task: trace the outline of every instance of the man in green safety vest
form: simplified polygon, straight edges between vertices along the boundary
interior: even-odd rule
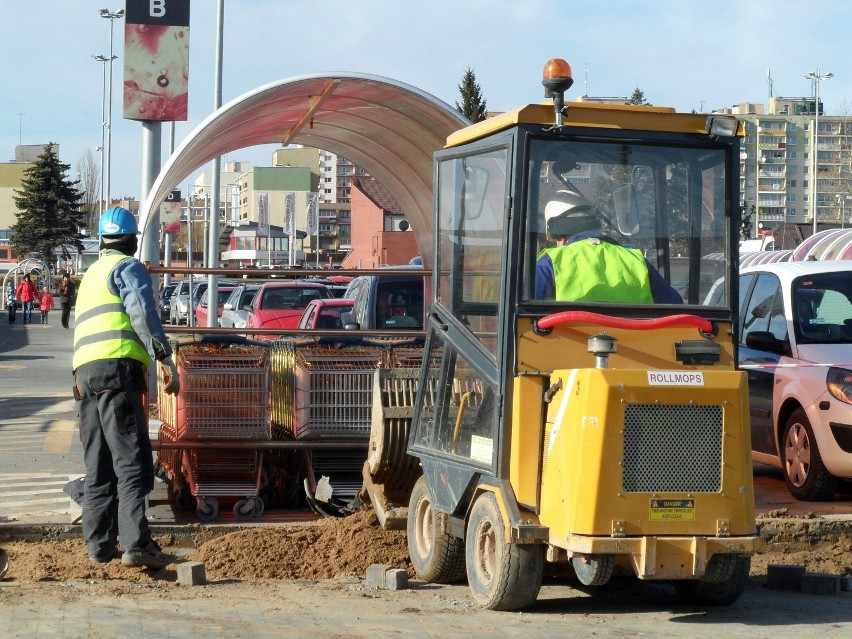
[[[113,207],[103,213],[99,221],[100,257],[88,270],[79,287],[76,303],[73,364],[74,380],[86,472],[83,493],[82,530],[90,561],[104,564],[115,557],[117,539],[123,546],[122,564],[160,569],[173,561],[153,540],[145,512],[146,498],[153,488],[154,474],[145,398],[147,391],[147,370],[155,358],[165,366],[165,392],[175,394],[179,392],[179,376],[172,357],[172,350],[163,330],[149,273],[133,256],[137,248],[138,225],[132,213],[121,207]]]
[[[639,249],[628,248],[601,233],[601,217],[593,205],[575,190],[561,190],[545,206],[545,217],[548,239],[555,242],[556,247],[543,249],[537,258],[535,289],[535,299],[551,299],[564,301],[683,304],[682,298],[647,260]]]

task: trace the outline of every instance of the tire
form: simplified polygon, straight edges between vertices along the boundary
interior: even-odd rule
[[[789,492],[797,499],[803,501],[822,501],[830,499],[837,490],[838,480],[830,474],[823,463],[811,425],[803,408],[797,408],[790,416],[783,430],[781,451],[782,457],[782,469]]]
[[[442,531],[439,513],[432,508],[425,476],[421,476],[413,488],[409,503],[407,523],[407,543],[412,564],[419,578],[431,583],[441,583],[446,584],[459,582],[464,578],[465,568],[464,541]]]
[[[177,508],[183,511],[192,511],[196,506],[196,500],[187,487],[181,487],[175,489],[173,493],[174,495],[174,501]]]
[[[572,565],[579,581],[586,586],[603,586],[609,581],[613,574],[615,563],[615,559],[614,555],[607,555],[593,554],[591,555],[575,555],[571,560]]]
[[[199,520],[206,522],[211,522],[217,518],[219,510],[219,505],[218,500],[214,497],[201,497],[197,499],[196,514]]]
[[[262,505],[262,500],[255,498],[251,498],[247,499],[240,499],[234,504],[233,511],[235,518],[239,521],[245,522],[254,518],[257,508],[256,503],[258,502]]]
[[[695,605],[707,605],[711,606],[728,605],[736,601],[741,595],[747,582],[750,568],[750,557],[735,556],[736,560],[732,570],[727,578],[716,582],[708,581],[707,577],[697,580],[677,580],[672,583],[679,596],[684,602]],[[713,562],[714,556],[708,564],[708,574]],[[728,562],[719,562],[719,565],[726,565]]]
[[[469,587],[473,597],[478,603],[491,610],[517,610],[527,607],[536,600],[542,583],[544,560],[544,547],[537,544],[515,544],[508,539],[495,495],[489,492],[480,495],[475,501],[468,519],[466,537],[466,564]]]

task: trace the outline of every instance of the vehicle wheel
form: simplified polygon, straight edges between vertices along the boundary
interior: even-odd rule
[[[733,568],[728,577],[720,581],[714,582],[708,580],[706,575],[703,579],[693,580],[675,580],[673,584],[680,598],[687,603],[698,605],[728,605],[736,601],[741,595],[747,582],[750,568],[750,557],[733,556],[736,558]],[[711,568],[708,563],[708,574]],[[711,560],[711,565],[715,556]]]
[[[476,498],[468,520],[466,536],[466,566],[470,591],[476,601],[488,609],[497,610],[514,610],[524,608],[536,600],[542,583],[544,558],[543,546],[536,544],[514,544],[508,539],[495,495],[491,493],[485,493]]]
[[[174,489],[174,502],[178,509],[185,511],[190,511],[196,507],[196,499],[186,487]]]
[[[413,488],[409,504],[407,523],[407,541],[412,564],[418,576],[425,581],[433,583],[454,583],[462,580],[465,573],[464,541],[443,532],[439,517],[439,513],[432,508],[425,476],[421,476]]]
[[[259,497],[255,499],[255,501],[253,517],[258,518],[262,516],[265,511],[265,502]]]
[[[830,499],[836,491],[838,482],[824,466],[812,428],[804,410],[798,407],[790,416],[784,428],[782,440],[782,467],[789,491],[795,498],[804,501],[820,501]]]
[[[607,583],[613,574],[615,559],[613,555],[591,554],[593,555],[575,555],[572,559],[572,565],[577,576],[580,582],[587,586],[601,586]]]
[[[262,501],[251,498],[249,499],[241,499],[236,502],[233,508],[233,513],[238,521],[248,521],[255,517],[256,505],[256,501],[259,501],[262,505]]]
[[[200,497],[197,499],[196,514],[198,519],[205,522],[209,522],[215,520],[218,515],[219,509],[219,505],[218,500],[214,497]]]

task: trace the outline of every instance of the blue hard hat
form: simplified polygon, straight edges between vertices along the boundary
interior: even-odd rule
[[[103,213],[99,221],[98,231],[99,235],[104,236],[133,235],[138,234],[138,226],[135,218],[130,211],[122,207],[112,207]]]

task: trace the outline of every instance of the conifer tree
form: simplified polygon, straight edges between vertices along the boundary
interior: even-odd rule
[[[645,100],[645,96],[643,91],[638,87],[636,87],[633,92],[631,96],[625,104],[632,105],[649,105],[650,103]]]
[[[83,251],[80,229],[86,223],[86,214],[81,208],[82,193],[76,188],[77,182],[66,178],[71,165],[61,163],[50,142],[31,168],[25,169],[21,190],[15,190],[14,200],[19,212],[16,221],[11,227],[12,235],[11,242],[17,255],[23,256],[29,254],[36,255],[50,265],[55,261],[54,249],[61,248],[63,259],[70,258],[69,245]]]
[[[475,123],[486,119],[486,100],[482,97],[480,85],[476,81],[476,77],[474,72],[469,66],[465,71],[462,83],[458,86],[462,99],[461,105],[458,101],[455,104],[456,108],[472,122]]]

